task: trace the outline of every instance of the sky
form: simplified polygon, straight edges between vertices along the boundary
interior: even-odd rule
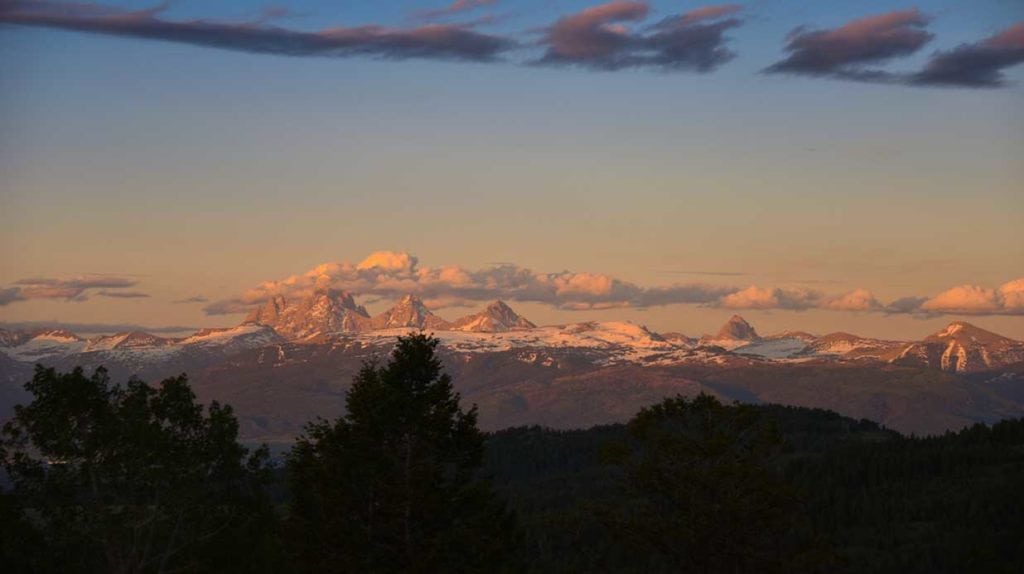
[[[305,0],[278,5],[250,1],[78,2],[0,0],[0,324],[45,323],[107,332],[140,325],[160,333],[239,323],[247,309],[276,294],[299,296],[317,287],[348,288],[374,312],[414,291],[449,319],[501,297],[537,324],[627,319],[660,331],[707,334],[737,312],[765,333],[790,329],[896,338],[919,338],[956,319],[1024,340],[1024,5],[1020,1],[844,2],[751,1],[738,3],[455,0],[406,2]]]

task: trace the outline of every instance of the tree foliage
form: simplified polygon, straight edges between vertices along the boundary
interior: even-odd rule
[[[13,485],[13,499],[5,505],[7,518],[35,528],[46,550],[28,559],[32,571],[63,570],[74,564],[76,570],[127,573],[205,570],[225,560],[224,550],[238,544],[237,537],[254,535],[256,523],[267,516],[263,505],[260,480],[265,476],[265,452],[248,453],[237,441],[238,425],[230,407],[213,403],[206,411],[197,403],[184,375],[165,380],[155,388],[135,379],[123,385],[113,384],[102,367],[87,377],[80,367],[66,374],[39,366],[25,388],[34,396],[31,404],[16,407],[13,419],[4,425],[0,442],[0,457]],[[237,569],[246,567],[234,557],[229,558]]]
[[[309,424],[288,458],[288,473],[292,502],[289,525],[299,556],[310,571],[438,572],[479,572],[510,564],[505,550],[514,537],[510,518],[493,497],[489,483],[479,476],[485,438],[476,426],[476,410],[463,411],[435,352],[438,341],[421,333],[400,338],[387,365],[366,364],[355,378],[346,400],[347,414],[332,423],[323,420]]]
[[[657,554],[681,572],[768,572],[781,570],[793,549],[785,546],[785,534],[795,518],[796,497],[783,478],[777,463],[782,446],[781,434],[757,407],[746,405],[726,406],[710,395],[702,394],[692,400],[679,397],[642,410],[627,426],[632,439],[615,457],[625,470],[628,502],[616,511],[615,526],[637,545]]]
[[[475,409],[463,410],[437,355],[435,338],[419,335],[401,338],[389,362],[364,365],[347,397],[348,415],[332,422],[310,423],[279,472],[267,468],[265,449],[251,453],[237,443],[238,425],[229,406],[199,406],[183,375],[152,386],[136,381],[113,385],[105,371],[60,373],[39,367],[26,387],[34,400],[18,409],[0,433],[1,486],[0,493],[0,564],[10,572],[632,572],[890,572],[894,573],[1019,572],[1024,555],[1024,419],[975,426],[934,437],[905,437],[866,420],[856,421],[828,411],[770,405],[724,405],[709,396],[670,399],[640,412],[630,423],[575,431],[516,427],[485,436],[478,430]]]

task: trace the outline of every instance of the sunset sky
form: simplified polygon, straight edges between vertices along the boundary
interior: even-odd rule
[[[898,338],[919,338],[958,318],[1024,340],[1024,4],[1018,0],[941,1],[917,3],[756,1],[733,4],[479,0],[400,2],[303,0],[280,6],[244,1],[113,2],[103,4],[0,0],[0,323],[92,324],[96,332],[137,325],[162,331],[239,323],[247,308],[278,292],[296,296],[319,286],[350,289],[375,312],[405,292],[417,293],[449,319],[501,297],[535,323],[628,319],[658,330],[700,335],[739,312],[764,333],[789,329]]]

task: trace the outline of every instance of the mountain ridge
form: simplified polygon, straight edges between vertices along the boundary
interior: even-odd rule
[[[839,332],[818,337],[793,331],[760,337],[745,331],[732,349],[703,344],[679,333],[658,334],[632,322],[601,321],[526,327],[509,315],[512,330],[455,330],[452,324],[431,331],[440,341],[438,351],[466,402],[481,405],[481,420],[490,430],[521,424],[543,424],[562,429],[620,421],[662,397],[707,392],[729,400],[816,406],[893,425],[907,432],[940,432],[971,423],[1024,414],[1024,344],[961,322],[916,341],[884,341]],[[323,322],[324,316],[300,317],[278,302],[273,307],[286,332],[250,320],[234,327],[202,329],[184,338],[164,338],[137,332],[86,338],[58,330],[0,331],[0,418],[22,397],[34,363],[63,370],[104,366],[116,380],[134,376],[150,382],[188,372],[201,398],[236,404],[247,437],[278,440],[293,436],[313,416],[336,416],[344,410],[343,392],[363,363],[389,354],[398,335],[424,331],[426,324],[423,302],[408,296],[373,319],[354,310],[343,296],[327,303],[339,316]],[[311,334],[309,326],[335,326],[350,313],[362,318],[356,326],[363,330]]]

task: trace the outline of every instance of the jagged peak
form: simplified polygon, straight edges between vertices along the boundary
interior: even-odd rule
[[[392,309],[398,309],[411,307],[429,312],[429,311],[423,301],[417,296],[413,294],[406,294],[397,302],[393,305]]]
[[[387,310],[374,317],[370,324],[370,329],[411,328],[445,329],[451,326],[448,322],[432,313],[416,295],[406,294],[397,303]]]
[[[721,327],[715,339],[749,340],[751,341],[760,339],[760,338],[753,326],[748,323],[742,316],[735,314]]]
[[[481,332],[500,332],[514,330],[532,329],[537,326],[518,314],[502,300],[495,300],[487,305],[482,311],[458,319],[451,325],[454,330]]]
[[[264,325],[272,327],[279,333],[289,338],[306,338],[317,335],[338,332],[357,332],[365,329],[370,320],[369,314],[364,307],[356,303],[353,295],[349,291],[327,288],[318,288],[302,298],[293,300],[281,295],[276,295],[254,310],[248,315],[241,325]]]

